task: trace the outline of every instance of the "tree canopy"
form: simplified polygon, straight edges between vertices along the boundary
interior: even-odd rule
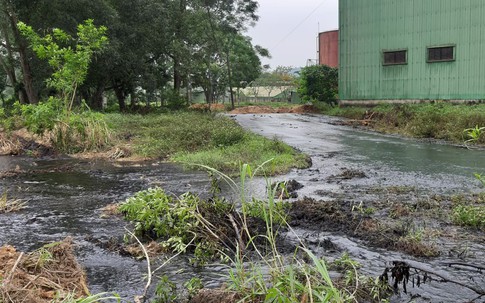
[[[33,49],[30,42],[20,33],[17,23],[22,22],[31,28],[33,32],[41,36],[52,35],[61,32],[70,37],[75,35],[79,25],[90,19],[96,27],[105,26],[109,42],[101,53],[94,55],[82,85],[76,90],[91,108],[102,108],[103,96],[108,93],[117,99],[120,109],[127,108],[126,99],[165,102],[164,96],[180,96],[190,98],[191,89],[198,87],[204,91],[207,102],[213,102],[222,96],[233,93],[233,89],[256,79],[262,71],[260,57],[269,55],[266,49],[252,44],[251,39],[244,34],[246,29],[258,20],[257,11],[258,3],[254,0],[37,0],[0,0],[0,64],[2,81],[16,93],[13,97],[23,103],[34,104],[58,92],[49,79],[52,72],[52,64],[40,56],[38,50]]]

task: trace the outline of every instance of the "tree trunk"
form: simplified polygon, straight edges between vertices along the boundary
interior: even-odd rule
[[[91,99],[91,107],[94,109],[98,110],[102,110],[103,108],[103,96],[105,89],[105,85],[103,84],[98,84],[95,91],[92,95],[90,99]]]
[[[16,43],[18,48],[17,50],[19,55],[21,67],[23,78],[23,94],[27,99],[29,104],[37,104],[39,101],[38,95],[34,88],[33,81],[32,71],[30,65],[28,57],[28,48],[27,44],[25,40],[21,35],[17,27],[18,20],[16,14],[11,8],[8,14],[11,29]]]
[[[175,93],[179,95],[182,84],[182,74],[180,70],[181,68],[181,54],[180,56],[181,51],[179,49],[175,49],[173,54],[174,66],[173,64],[174,89]],[[179,12],[178,13],[177,24],[175,30],[175,37],[176,41],[183,41],[183,36],[184,16],[187,8],[187,0],[180,0]]]
[[[20,56],[21,65],[23,76],[23,90],[30,104],[36,104],[39,102],[39,98],[33,84],[33,78],[29,61],[26,58],[26,53],[27,51],[21,47],[19,52]]]
[[[233,110],[235,109],[234,96],[232,82],[231,66],[230,61],[230,56],[229,51],[230,53],[229,49],[226,54],[227,61],[228,77],[229,86],[231,103],[231,109]]]
[[[181,86],[182,82],[182,77],[180,71],[180,62],[177,57],[174,60],[173,72],[174,82],[174,90],[177,95],[180,93]]]
[[[121,112],[125,112],[126,110],[126,105],[125,101],[126,99],[126,95],[124,92],[123,88],[118,86],[115,86],[114,89],[115,94],[118,100],[119,106]]]

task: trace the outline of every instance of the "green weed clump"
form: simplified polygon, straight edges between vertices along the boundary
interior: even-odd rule
[[[163,189],[157,187],[138,192],[133,197],[129,198],[120,206],[120,210],[126,219],[135,223],[134,231],[135,235],[144,238],[160,240],[162,246],[176,253],[185,253],[189,250],[195,253],[195,262],[202,264],[216,256],[220,256],[219,251],[223,251],[223,243],[213,237],[210,229],[205,229],[208,223],[211,227],[229,225],[226,221],[227,215],[233,211],[233,205],[220,200],[204,201],[195,195],[187,193],[177,197],[166,194]]]
[[[135,233],[142,237],[154,237],[161,238],[163,244],[174,252],[181,253],[191,253],[208,258],[220,255],[230,266],[225,289],[219,290],[220,294],[227,294],[241,302],[280,302],[284,303],[305,302],[386,302],[388,284],[378,279],[371,279],[360,274],[358,270],[359,264],[346,255],[334,262],[335,267],[343,274],[341,278],[333,280],[330,276],[326,261],[316,255],[306,247],[304,241],[300,240],[293,255],[284,257],[279,249],[279,243],[282,239],[279,234],[281,230],[293,232],[287,221],[286,205],[275,198],[280,186],[271,186],[271,182],[267,181],[267,200],[247,200],[245,183],[259,172],[269,161],[253,170],[247,163],[240,166],[240,183],[233,181],[228,175],[209,167],[204,167],[214,176],[227,183],[234,192],[240,194],[241,207],[236,212],[233,204],[220,200],[204,201],[191,194],[185,194],[177,198],[166,194],[161,188],[155,188],[140,192],[125,202],[120,208],[127,219],[135,222]],[[162,277],[156,289],[157,298],[162,302],[176,302],[180,299],[176,285],[166,277]],[[192,280],[184,284],[190,294],[195,294],[202,286],[199,280]],[[295,238],[299,239],[298,235],[294,233]]]
[[[102,149],[110,145],[111,139],[111,133],[104,119],[103,114],[90,111],[89,108],[82,108],[78,111],[67,114],[63,112],[61,99],[51,98],[48,100],[35,105],[29,104],[20,105],[18,103],[15,105],[16,111],[22,118],[22,124],[31,132],[45,138],[59,151],[69,153],[98,150]]]
[[[57,123],[49,135],[52,143],[58,150],[69,153],[74,153],[88,151],[99,151],[111,145],[111,133],[104,119],[103,114],[89,111],[69,115],[69,123]]]
[[[472,227],[479,228],[485,228],[485,206],[480,206],[468,205],[460,204],[453,207],[452,214],[452,218],[454,223],[459,225]]]

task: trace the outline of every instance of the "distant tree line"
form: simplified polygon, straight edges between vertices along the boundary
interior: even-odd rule
[[[121,111],[126,109],[128,96],[149,102],[154,101],[185,102],[190,96],[191,88],[202,88],[207,102],[213,102],[228,92],[233,99],[233,92],[258,78],[262,71],[260,56],[270,56],[266,49],[253,45],[250,38],[244,35],[246,28],[258,20],[256,13],[258,2],[253,0],[44,0],[0,0],[0,92],[9,87],[13,93],[11,97],[23,104],[35,104],[57,93],[45,83],[53,71],[50,64],[36,56],[16,25],[21,21],[30,26],[40,35],[50,34],[55,27],[74,36],[78,24],[92,18],[95,25],[106,27],[109,42],[102,52],[93,58],[84,84],[78,88],[78,94],[92,109],[101,109],[104,97],[108,93],[116,99]]]

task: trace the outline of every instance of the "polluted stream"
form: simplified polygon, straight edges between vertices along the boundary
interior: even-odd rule
[[[178,165],[163,163],[144,163],[137,166],[71,159],[36,159],[13,157],[0,157],[0,172],[14,172],[0,180],[0,192],[8,191],[9,196],[27,201],[27,208],[20,212],[0,215],[0,245],[9,244],[23,251],[29,251],[49,242],[59,241],[68,236],[73,237],[79,261],[87,271],[89,286],[92,293],[115,291],[128,301],[142,293],[145,285],[146,263],[111,251],[99,244],[115,239],[120,239],[125,232],[126,222],[117,217],[104,218],[100,209],[109,204],[122,201],[136,192],[154,186],[160,186],[167,192],[179,195],[188,191],[203,195],[209,192],[211,182],[206,172],[187,171]],[[348,211],[373,206],[380,217],[387,217],[390,213],[381,212],[378,204],[415,202],[424,197],[430,198],[439,195],[471,195],[481,190],[472,175],[476,172],[485,172],[485,152],[383,135],[339,125],[340,120],[323,116],[279,114],[275,115],[238,115],[232,117],[245,128],[269,138],[277,138],[309,155],[313,161],[310,169],[294,170],[286,175],[273,177],[274,181],[297,180],[303,187],[295,192],[299,197],[290,200],[294,202],[305,197],[328,203],[342,204]],[[362,265],[361,272],[372,277],[377,277],[394,261],[405,261],[417,267],[461,283],[484,289],[485,281],[482,273],[473,268],[461,267],[450,267],[448,263],[472,264],[485,268],[485,254],[483,236],[473,232],[444,241],[439,237],[432,241],[439,249],[439,256],[431,258],[416,257],[406,253],[373,245],[364,238],[351,236],[342,229],[326,227],[321,221],[314,224],[297,224],[294,234],[287,234],[286,239],[297,244],[297,236],[320,257],[332,260],[346,252]],[[408,286],[406,294],[401,289],[391,298],[391,302],[468,302],[478,297],[477,293],[455,283],[442,283],[436,276],[433,281],[417,287]],[[168,276],[180,285],[194,276],[202,278],[206,286],[215,287],[223,283],[226,266],[215,264],[202,269],[192,267],[186,258],[180,257],[169,263],[160,273]],[[265,192],[266,180],[259,178],[249,184],[255,194]],[[453,228],[423,218],[420,224],[448,232]]]
[[[421,271],[411,270],[411,278],[405,294],[401,289],[391,298],[391,302],[469,302],[484,302],[485,298],[476,292],[485,293],[485,275],[481,270],[485,267],[485,243],[482,231],[461,229],[428,217],[425,212],[435,212],[438,218],[441,214],[440,210],[443,197],[470,197],[482,190],[473,173],[485,173],[485,152],[481,150],[471,150],[461,147],[385,135],[345,126],[340,119],[316,115],[269,114],[265,115],[246,114],[232,117],[245,128],[269,138],[277,138],[309,155],[312,159],[312,167],[304,170],[294,170],[280,179],[285,180],[296,180],[304,186],[298,190],[299,199],[305,196],[334,205],[338,205],[349,213],[369,210],[376,217],[384,221],[396,221],[416,234],[430,230],[435,231],[437,236],[423,237],[424,244],[432,248],[438,256],[430,258],[413,256],[393,249],[384,249],[372,243],[381,243],[379,236],[367,237],[357,230],[365,227],[359,223],[354,230],[345,230],[345,217],[340,226],[315,221],[310,224],[302,224],[303,228],[295,227],[295,233],[322,257],[330,259],[339,257],[345,252],[362,265],[362,272],[372,277],[378,277],[386,267],[392,267],[392,261],[404,261]],[[417,281],[418,271],[420,278],[436,272],[432,282],[412,287]],[[402,223],[393,218],[402,214],[405,218]],[[322,215],[322,220],[333,220],[332,216]],[[396,213],[390,213],[387,206],[392,205]],[[352,237],[348,233],[362,235],[356,238]],[[443,282],[444,280],[453,281],[458,283]],[[307,213],[316,211],[310,208]],[[463,286],[470,286],[473,290]]]

